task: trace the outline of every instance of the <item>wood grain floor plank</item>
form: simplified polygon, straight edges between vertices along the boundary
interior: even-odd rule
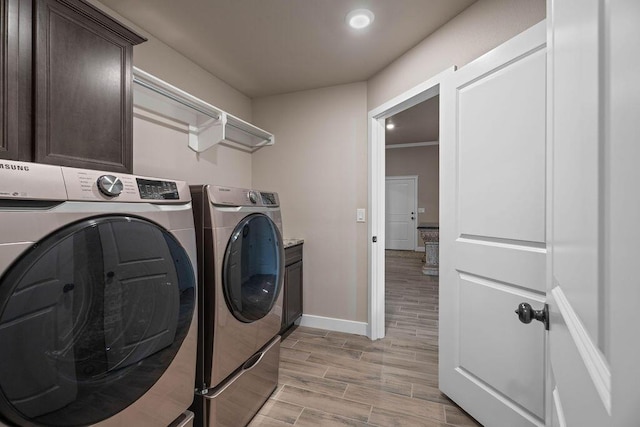
[[[401,337],[390,337],[391,345],[392,348],[396,348],[415,351],[438,351],[437,343],[433,343],[425,342],[425,340],[414,339],[409,339]]]
[[[368,404],[375,408],[380,408],[399,412],[417,417],[426,418],[445,422],[445,414],[443,405],[438,403],[419,400],[406,396],[401,396],[396,394],[370,388],[350,384],[345,393],[345,398],[351,400]]]
[[[439,356],[437,351],[415,351],[415,360],[419,361],[436,363],[437,365],[439,358]]]
[[[365,373],[382,373],[382,366],[362,361],[342,357],[331,354],[322,354],[312,353],[307,361],[319,365],[323,365],[329,367],[335,367]]]
[[[436,387],[429,386],[418,384],[413,384],[412,393],[412,397],[419,399],[435,402],[438,402],[444,404],[451,405],[454,403]],[[446,407],[445,409],[445,416],[446,414]]]
[[[299,360],[303,361],[307,360],[311,353],[310,352],[302,351],[298,349],[285,347],[281,347],[280,352],[280,357],[282,358],[294,360]]]
[[[285,385],[289,385],[304,389],[337,396],[342,397],[348,384],[346,382],[334,380],[329,377],[321,378],[298,372],[291,371],[284,369],[280,369],[279,374],[279,383]]]
[[[370,424],[338,416],[338,415],[331,414],[318,410],[307,408],[305,408],[296,423],[295,426],[308,427],[342,426],[349,427],[368,427]]]
[[[292,339],[286,339],[281,342],[281,348],[290,348],[294,346],[297,341],[298,340]]]
[[[436,420],[422,418],[416,417],[403,413],[387,410],[380,408],[374,407],[370,419],[370,423],[377,426],[392,427],[454,427],[449,424],[446,424]]]
[[[459,408],[451,406],[445,406],[445,414],[447,422],[453,424],[457,426],[470,427],[482,427],[479,423]]]
[[[329,354],[350,359],[359,360],[362,354],[361,351],[346,349],[339,347],[334,347],[329,345],[325,345],[318,343],[307,342],[299,340],[293,348],[297,350],[304,351],[314,354]]]
[[[325,378],[347,382],[347,384],[360,385],[396,394],[407,396],[411,397],[412,391],[412,384],[409,382],[402,382],[391,380],[384,380],[381,373],[372,373],[366,374],[356,371],[330,367],[325,374]]]
[[[372,408],[370,404],[332,396],[287,385],[285,385],[279,394],[277,399],[290,403],[308,408],[319,410],[324,412],[359,421],[367,422]]]
[[[299,337],[298,341],[300,342],[307,343],[330,346],[335,347],[342,347],[348,339],[342,338],[329,335],[326,336],[309,336]]]
[[[287,423],[267,417],[259,413],[250,422],[247,427],[290,427],[294,424]]]
[[[299,334],[309,335],[322,336],[327,336],[330,332],[325,330],[320,329],[307,327],[303,326],[298,326],[292,335],[294,334],[298,335]]]
[[[328,367],[321,364],[310,363],[308,359],[304,361],[292,359],[286,359],[281,357],[280,362],[280,369],[283,369],[319,377],[323,377]]]
[[[415,351],[393,348],[382,341],[374,341],[376,342],[369,341],[369,344],[365,343],[355,342],[348,340],[344,347],[345,348],[362,351],[363,357],[366,355],[374,355],[394,357],[399,359],[412,360],[416,360],[416,353]]]
[[[293,425],[301,414],[304,408],[300,406],[274,399],[269,399],[260,410],[260,415],[288,424]]]
[[[437,363],[438,362],[420,361],[398,358],[392,353],[364,353],[361,360],[364,361],[391,367],[395,367],[419,372],[432,373],[438,368]]]

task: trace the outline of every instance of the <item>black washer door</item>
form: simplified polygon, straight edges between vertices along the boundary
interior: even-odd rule
[[[261,319],[269,313],[275,304],[283,282],[284,266],[284,253],[281,236],[277,227],[270,218],[262,214],[253,214],[244,218],[235,228],[226,249],[223,267],[223,288],[225,299],[230,310],[237,319],[243,322],[248,323]]]
[[[142,396],[162,375],[175,356],[188,331],[195,306],[195,279],[188,255],[172,235],[160,227],[146,220],[122,216],[104,216],[81,221],[51,234],[23,254],[0,279],[0,410],[5,417],[19,425],[76,426],[96,423],[118,413]]]

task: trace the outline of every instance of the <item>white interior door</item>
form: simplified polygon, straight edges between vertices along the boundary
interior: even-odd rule
[[[551,405],[551,425],[558,426],[589,425],[610,426],[609,414],[611,403],[611,377],[605,354],[604,330],[606,314],[600,300],[602,272],[602,213],[600,157],[601,108],[603,108],[599,83],[600,76],[599,25],[599,1],[564,0],[551,2],[550,53],[549,129],[551,178],[549,187],[550,245],[548,289],[551,324],[549,336]]]
[[[544,426],[545,329],[542,323],[527,325],[520,323],[514,311],[522,301],[538,309],[546,302],[546,224],[545,220],[546,174],[546,24],[542,22],[457,71],[441,85],[440,325],[440,389],[485,426]]]
[[[416,222],[417,214],[417,177],[386,177],[386,184],[385,201],[386,207],[385,222],[386,230],[386,249],[403,250],[414,250],[416,246],[417,226]]]
[[[549,190],[549,307],[551,321],[549,335],[549,426],[626,426],[639,425],[638,391],[640,350],[635,313],[640,296],[637,277],[640,201],[635,188],[640,180],[639,158],[640,114],[640,58],[638,44],[640,37],[640,3],[636,0],[607,1],[601,0],[549,0],[547,9],[550,17],[549,34],[549,159],[550,163]]]

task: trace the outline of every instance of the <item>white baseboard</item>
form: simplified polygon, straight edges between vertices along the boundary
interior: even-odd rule
[[[368,324],[364,322],[359,322],[334,318],[303,314],[300,320],[300,326],[322,329],[339,332],[361,335],[366,336]]]

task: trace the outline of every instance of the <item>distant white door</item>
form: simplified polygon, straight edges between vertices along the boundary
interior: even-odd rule
[[[439,388],[485,426],[531,427],[544,425],[545,329],[542,323],[522,325],[514,311],[522,301],[540,309],[546,301],[545,269],[546,265],[545,180],[546,168],[546,25],[542,22],[457,71],[441,87],[441,102],[440,311]]]
[[[416,246],[417,226],[416,220],[417,216],[417,177],[386,177],[386,211],[385,215],[386,223],[386,249],[403,250],[414,250]]]
[[[606,1],[553,0],[547,3],[550,17],[549,67],[550,143],[550,273],[548,278],[549,306],[551,321],[549,335],[549,384],[550,426],[602,426],[619,427],[640,425],[638,381],[640,357],[637,310],[640,295],[638,281],[640,199],[636,188],[640,181],[638,140],[640,135],[640,85],[638,81],[640,70],[639,40],[640,4],[637,0]]]

